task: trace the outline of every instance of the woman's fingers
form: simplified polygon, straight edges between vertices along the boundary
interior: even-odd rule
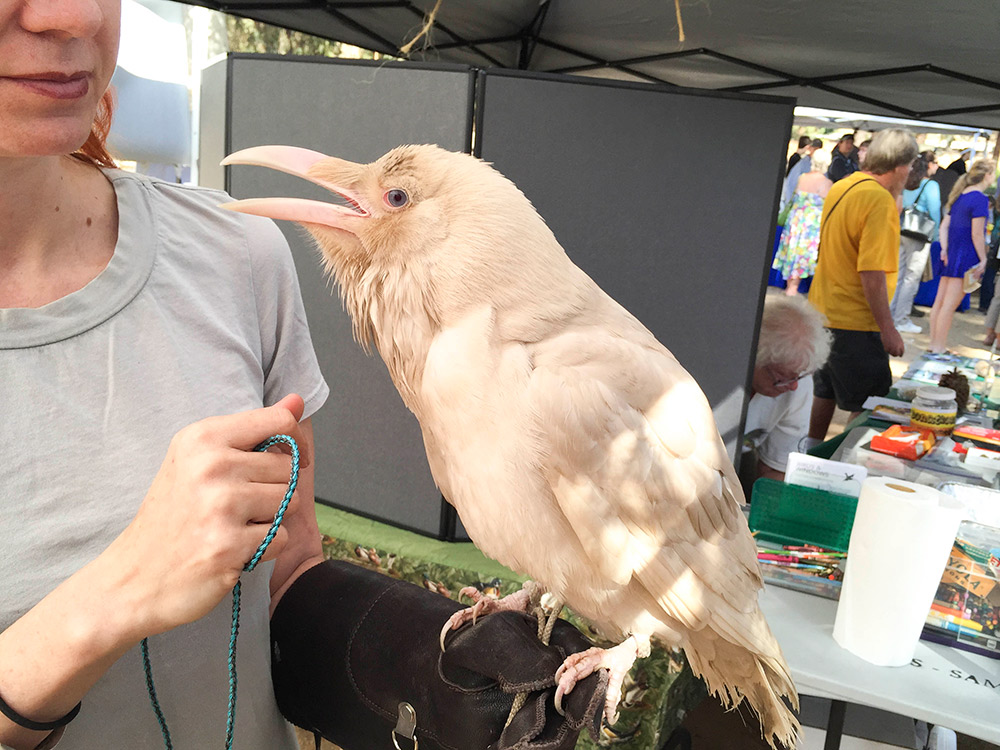
[[[246,487],[239,497],[235,501],[237,518],[240,523],[251,524],[271,524],[287,492],[287,485],[250,483]],[[284,515],[292,515],[299,511],[300,504],[298,493],[294,493]]]
[[[289,535],[286,529],[279,527],[260,559],[261,563],[276,559],[289,541]],[[270,527],[262,524],[247,527],[246,538],[248,549],[252,550],[248,558],[248,562],[265,538]]]
[[[245,481],[257,483],[272,484],[283,483],[287,485],[291,475],[292,463],[290,454],[272,449],[264,452],[246,451],[234,451],[233,459],[236,474]]]
[[[292,413],[296,422],[301,421],[304,410],[304,400],[297,394],[292,393],[287,395],[277,402],[272,408],[282,408],[287,410]]]
[[[209,418],[199,423],[201,429],[216,435],[231,447],[246,451],[250,451],[274,435],[286,435],[292,438],[301,446],[303,442],[303,434],[299,424],[303,408],[302,399],[295,394],[291,394],[272,406],[235,414]],[[287,445],[280,443],[276,445],[280,450],[291,453]],[[301,460],[307,463],[307,457],[301,454]]]

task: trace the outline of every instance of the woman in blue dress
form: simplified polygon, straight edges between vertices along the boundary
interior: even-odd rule
[[[964,277],[969,270],[976,279],[981,278],[986,264],[985,226],[989,210],[987,197],[983,191],[992,183],[994,172],[994,166],[987,160],[976,160],[957,181],[950,194],[940,229],[941,257],[943,268],[936,296],[930,315],[930,351],[936,353],[944,352],[954,313],[964,295]]]

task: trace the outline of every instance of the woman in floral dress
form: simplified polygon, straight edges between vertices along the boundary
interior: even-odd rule
[[[790,296],[797,296],[800,279],[813,276],[816,267],[820,234],[820,223],[824,200],[833,183],[820,171],[812,171],[801,176],[797,184],[778,249],[771,268],[778,270],[786,281],[785,293]]]

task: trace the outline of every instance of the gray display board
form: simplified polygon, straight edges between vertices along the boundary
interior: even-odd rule
[[[731,457],[735,459],[743,422],[768,265],[773,243],[775,207],[792,119],[793,101],[713,95],[698,91],[489,70],[480,75],[476,152],[515,182],[542,215],[572,260],[653,332],[695,378],[709,398]]]
[[[206,77],[216,88],[202,92],[217,110],[220,95],[226,102],[226,125],[223,144],[204,142],[219,128],[203,127],[202,153],[212,158],[247,147],[271,144],[295,145],[358,162],[371,162],[393,147],[407,143],[435,143],[452,150],[468,150],[471,120],[473,76],[469,69],[457,66],[380,65],[288,57],[230,55],[223,63],[225,76],[215,69]],[[404,406],[378,354],[368,357],[353,340],[351,323],[331,282],[323,276],[315,248],[304,230],[287,222],[279,222],[292,249],[319,363],[332,391],[329,401],[313,418],[317,449],[315,490],[317,499],[434,536],[441,534],[442,501],[429,472],[417,420]],[[228,168],[227,190],[237,198],[284,195],[329,200],[331,195],[304,180],[263,168],[241,166]]]
[[[267,144],[297,145],[356,161],[371,161],[401,143],[435,143],[455,151],[475,151],[514,181],[532,201],[574,261],[647,326],[693,374],[709,397],[732,457],[740,435],[765,284],[793,101],[712,94],[558,76],[477,71],[457,66],[379,65],[287,57],[232,55],[204,76],[202,113],[225,111],[225,127],[202,119],[201,154],[209,161],[241,148]],[[365,356],[352,338],[350,320],[321,272],[316,253],[303,230],[282,222],[295,258],[316,350],[333,394],[313,420],[317,438],[316,495],[320,500],[432,535],[462,538],[464,533],[445,509],[431,479],[417,422],[402,404],[380,359]],[[225,188],[238,198],[278,195],[329,199],[321,188],[272,170],[242,166],[216,171],[203,162],[201,172],[205,185],[226,175]]]

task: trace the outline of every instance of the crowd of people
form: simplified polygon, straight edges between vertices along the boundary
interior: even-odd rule
[[[853,133],[840,137],[832,148],[832,157],[825,171],[817,158],[823,143],[803,135],[789,161],[781,196],[780,235],[772,264],[785,282],[785,295],[795,297],[802,279],[812,277],[807,306],[820,317],[831,339],[828,347],[818,346],[816,336],[798,338],[799,359],[785,357],[785,368],[798,361],[797,375],[779,380],[784,388],[798,390],[794,410],[781,405],[793,400],[766,387],[764,364],[771,367],[768,340],[775,326],[772,315],[801,322],[804,309],[774,305],[769,297],[762,323],[752,397],[745,434],[745,449],[756,456],[750,476],[777,476],[784,469],[783,457],[775,458],[772,445],[782,445],[782,453],[826,438],[836,407],[857,417],[868,397],[885,395],[891,387],[890,357],[904,354],[902,334],[924,331],[911,317],[921,281],[936,280],[936,293],[929,315],[929,353],[946,353],[953,316],[967,291],[980,281],[1000,242],[1000,222],[994,222],[991,238],[986,232],[996,207],[990,194],[996,184],[995,163],[984,158],[971,161],[967,150],[942,170],[932,149],[920,152],[916,139],[907,129],[889,128],[856,146]],[[1000,273],[993,284],[983,345],[992,346],[1000,333]],[[762,405],[769,400],[766,410],[782,414],[783,423],[761,419]],[[824,356],[806,368],[803,363],[818,352]],[[808,415],[803,407],[806,390],[811,393]],[[807,388],[802,385],[805,374],[813,375]]]

